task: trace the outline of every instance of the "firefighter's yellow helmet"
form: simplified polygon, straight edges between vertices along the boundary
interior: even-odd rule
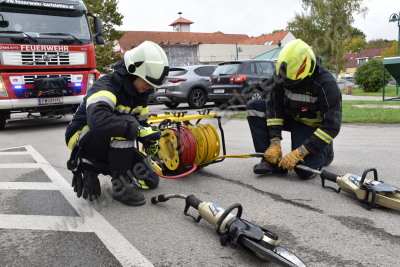
[[[290,85],[299,82],[305,78],[312,75],[315,69],[316,63],[316,57],[314,53],[310,47],[306,43],[300,39],[296,39],[287,43],[283,48],[280,53],[277,60],[275,81],[278,83],[282,83],[285,85]]]

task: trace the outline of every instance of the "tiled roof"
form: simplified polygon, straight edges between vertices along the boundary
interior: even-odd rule
[[[357,62],[357,58],[372,58],[377,56],[381,56],[382,51],[383,51],[387,48],[376,48],[372,49],[368,49],[364,50],[358,54],[357,52],[352,52],[344,54],[344,57],[347,59],[346,68],[356,68],[358,67]]]
[[[184,24],[193,24],[194,22],[188,20],[182,17],[179,18],[169,25],[170,26],[172,26],[179,23]]]
[[[279,32],[271,34],[261,36],[257,37],[250,38],[243,40],[240,41],[239,44],[245,44],[252,45],[254,44],[263,45],[268,41],[275,41],[270,45],[278,45],[279,40],[282,41],[282,39],[291,31],[281,31],[283,32]]]
[[[179,32],[162,32],[140,31],[125,31],[124,35],[118,42],[123,51],[127,51],[130,50],[132,45],[136,46],[140,45],[143,41],[151,41],[160,44],[162,41],[165,45],[168,41],[169,44],[185,44],[189,42],[192,44],[198,43],[207,44],[235,44],[244,39],[249,38],[246,34],[225,34],[220,32],[212,33]]]

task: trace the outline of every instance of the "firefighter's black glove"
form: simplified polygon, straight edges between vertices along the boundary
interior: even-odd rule
[[[93,201],[93,199],[96,199],[101,196],[101,188],[99,180],[97,176],[97,174],[88,172],[86,172],[85,174],[84,172],[83,183],[83,198],[87,200],[88,196],[90,201]]]
[[[78,193],[77,194],[78,199],[79,198],[82,196],[83,186],[83,182],[82,175],[81,173],[77,173],[73,175],[72,183],[72,187],[74,187],[74,192]]]
[[[160,145],[159,147],[159,142],[158,140],[154,141],[152,141],[148,139],[146,139],[143,143],[144,148],[146,155],[151,155],[155,154],[159,151]]]

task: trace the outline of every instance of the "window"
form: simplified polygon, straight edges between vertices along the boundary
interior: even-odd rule
[[[272,41],[268,41],[264,44],[267,45],[273,45],[271,44],[275,41],[273,39]]]
[[[358,59],[358,65],[360,65],[368,61],[366,60],[368,59],[364,58],[362,59]]]
[[[260,64],[260,62],[254,62],[256,63],[251,63],[251,72],[257,74],[263,74],[263,70]]]
[[[212,66],[208,67],[201,67],[197,69],[194,71],[197,75],[209,77],[211,76],[215,69],[215,67],[211,67]]]
[[[262,70],[262,74],[265,74],[271,76],[273,75],[274,71],[272,64],[268,62],[260,62],[260,65]]]

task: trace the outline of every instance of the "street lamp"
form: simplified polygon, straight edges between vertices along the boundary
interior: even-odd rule
[[[400,48],[400,11],[398,16],[396,13],[394,13],[392,14],[389,19],[389,22],[396,22],[397,20],[398,24],[399,31],[398,36],[398,56],[399,58]],[[397,81],[396,82],[396,95],[398,95],[398,85],[399,85]]]

